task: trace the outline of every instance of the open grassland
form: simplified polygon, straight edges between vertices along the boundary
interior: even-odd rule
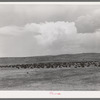
[[[100,90],[100,67],[91,67],[87,68],[59,68],[39,69],[38,68],[34,69],[4,69],[0,69],[0,90],[34,90],[32,91],[37,90],[59,90],[66,91],[73,90],[77,91],[78,90],[82,91],[87,90]]]
[[[71,91],[69,90],[76,91],[84,91],[99,90],[100,92],[100,53],[84,53],[82,54],[69,54],[52,56],[30,57],[18,57],[4,58],[0,58],[0,90],[30,90],[34,91],[37,90],[39,91],[44,90],[52,90]]]

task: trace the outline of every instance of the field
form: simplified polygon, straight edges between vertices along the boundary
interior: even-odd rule
[[[30,90],[34,91],[49,90],[72,91],[95,91],[100,90],[100,54],[80,54],[76,55],[66,55],[52,56],[36,57],[10,58],[0,58],[0,90]]]
[[[0,90],[59,90],[66,91],[73,90],[77,91],[78,90],[82,91],[87,90],[100,90],[100,68],[76,68],[78,69],[72,68],[68,68],[66,69],[58,68],[56,69],[19,69],[4,69],[0,70]]]

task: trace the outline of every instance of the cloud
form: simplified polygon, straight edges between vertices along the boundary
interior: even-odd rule
[[[40,25],[33,23],[30,25],[28,24],[22,27],[23,26],[9,26],[1,27],[0,30],[0,35],[4,35],[7,36],[5,35],[10,36],[10,35],[13,36],[18,36],[24,34],[29,34],[30,36],[30,34],[34,35],[38,35],[37,30],[38,32],[39,27],[38,26]]]
[[[16,26],[9,26],[1,27],[0,30],[0,48],[1,46],[0,51],[0,56],[11,56],[9,57],[14,56],[29,56],[37,54],[39,54],[39,51],[36,49],[39,49],[39,47],[37,43],[35,38],[34,37],[34,36],[39,34],[33,32],[36,31],[36,27],[35,26],[31,29],[28,25],[28,24],[22,27]]]
[[[39,31],[40,35],[38,35],[37,34],[36,39],[38,39],[39,43],[43,45],[51,45],[58,40],[59,41],[64,42],[69,39],[71,39],[72,34],[74,36],[77,31],[76,30],[75,26],[73,22],[72,23],[61,21],[57,21],[59,22],[50,22],[42,23],[41,22]]]
[[[65,5],[0,5],[0,56],[30,56],[59,54],[66,53],[64,54],[71,53],[92,52],[100,52],[100,24],[100,6],[94,5],[69,5],[71,6]],[[88,33],[86,34],[82,34],[84,33]],[[89,33],[93,33],[92,34],[88,34]]]
[[[94,11],[89,14],[86,14],[88,15],[78,17],[78,18],[75,22],[75,24],[77,28],[78,33],[92,33],[96,31],[98,29],[100,29],[100,20],[99,22],[100,18],[100,9],[98,9]]]
[[[58,22],[51,22],[37,23],[29,23],[23,26],[9,26],[1,27],[0,30],[0,56],[34,56],[60,54],[76,53],[89,52],[100,52],[100,45],[99,47],[100,41],[100,34],[99,36],[100,31],[99,29],[95,32],[92,34],[86,34],[78,33],[74,22],[56,21]]]
[[[70,22],[58,21],[59,22],[42,23],[40,27],[40,35],[37,35],[36,38],[37,38],[39,43],[43,46],[46,46],[47,47],[46,51],[47,49],[48,54],[52,54],[69,53],[74,53],[91,52],[99,52],[100,46],[99,47],[100,41],[99,43],[100,39],[100,33],[99,35],[100,30],[95,30],[97,31],[92,34],[84,34],[80,33],[80,35],[77,31],[77,29],[74,22]]]

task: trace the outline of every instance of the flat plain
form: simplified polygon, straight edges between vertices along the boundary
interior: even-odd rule
[[[76,68],[72,67],[64,68],[35,68],[29,69],[31,68],[22,69],[24,68],[19,69],[15,68],[0,68],[0,90],[26,90],[39,91],[44,90],[44,91],[48,90],[52,90],[57,91],[55,90],[68,91],[96,91],[100,90],[100,67],[96,67],[91,65],[90,67],[82,67]]]
[[[20,69],[22,70],[14,69],[4,69],[0,70],[0,90],[61,90],[63,91],[76,90],[74,91],[81,90],[79,91],[84,90],[82,91],[87,90],[100,90],[100,68],[76,68],[78,69],[73,68],[65,69],[60,68],[56,69]]]

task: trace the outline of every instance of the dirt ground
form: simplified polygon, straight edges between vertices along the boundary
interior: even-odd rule
[[[88,68],[66,68],[48,69],[0,69],[0,90],[30,90],[35,91],[48,90],[52,90],[57,91],[55,90],[68,91],[92,91],[96,90],[96,91],[100,90],[100,68],[95,68],[92,67]]]

